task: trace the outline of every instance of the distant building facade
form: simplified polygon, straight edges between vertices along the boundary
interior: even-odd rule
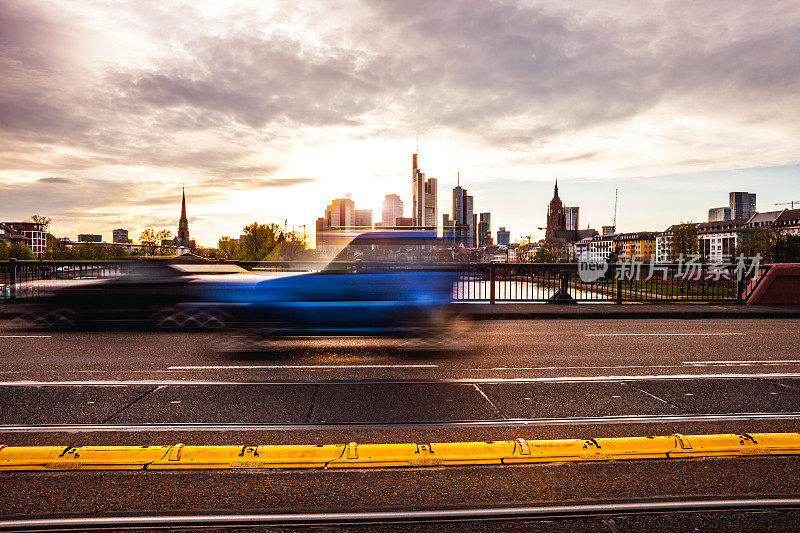
[[[787,209],[779,216],[773,224],[774,228],[784,234],[789,235],[800,235],[800,209]]]
[[[611,235],[599,235],[595,234],[589,242],[589,248],[588,252],[589,262],[594,263],[599,263],[608,262],[615,249],[616,245],[613,234]]]
[[[716,208],[709,209],[708,214],[708,222],[728,221],[732,219],[732,212],[730,207],[720,207]]]
[[[12,226],[5,223],[0,223],[0,241],[2,241],[8,246],[15,244],[23,244],[30,247],[29,239],[20,232],[13,228]]]
[[[316,225],[316,249],[324,256],[331,256],[338,252],[357,235],[372,230],[372,212],[368,210],[356,210],[354,201],[349,198],[338,198],[331,201],[324,211],[324,217],[317,218]]]
[[[46,248],[47,234],[44,228],[44,224],[28,221],[23,222],[4,222],[3,225],[9,233],[13,231],[16,234],[20,234],[26,239],[26,243],[37,257],[41,257],[44,253]]]
[[[386,195],[382,205],[382,213],[381,226],[390,227],[397,225],[397,219],[403,217],[403,203],[399,195],[395,194]]]
[[[368,209],[356,209],[355,212],[355,225],[361,227],[368,228],[372,229],[372,211]]]
[[[130,241],[129,237],[129,233],[127,229],[123,229],[119,228],[112,231],[112,241],[115,243],[127,243]],[[188,219],[187,221],[187,227],[188,225]]]
[[[78,242],[87,243],[98,243],[102,242],[102,235],[98,234],[78,234]]]
[[[510,232],[504,227],[500,227],[497,232],[497,246],[504,246],[508,247],[510,244]]]
[[[587,237],[579,241],[574,244],[574,260],[577,262],[590,262],[590,251],[592,239],[591,237]]]
[[[699,252],[703,261],[712,263],[727,262],[732,261],[734,256],[738,240],[739,229],[746,223],[747,219],[736,219],[732,220],[720,220],[697,224],[698,246]]]
[[[731,219],[748,218],[757,213],[756,204],[756,194],[747,192],[729,192],[729,207],[731,211]]]
[[[614,248],[618,253],[619,261],[632,261],[649,262],[655,257],[656,251],[656,234],[653,232],[635,232],[633,233],[621,233],[614,235],[613,239],[614,243]]]

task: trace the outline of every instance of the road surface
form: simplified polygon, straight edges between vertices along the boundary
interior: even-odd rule
[[[556,320],[486,321],[473,323],[454,346],[431,352],[389,340],[325,339],[294,342],[267,353],[221,353],[220,335],[139,332],[24,332],[0,329],[0,445],[175,444],[318,444],[355,442],[425,442],[604,437],[706,433],[800,432],[800,342],[796,320]],[[0,475],[3,490],[18,496],[3,499],[0,508],[6,517],[136,513],[320,512],[361,510],[513,507],[535,505],[795,497],[800,496],[799,460],[791,457],[742,457],[529,465],[333,471],[9,472]],[[710,515],[632,515],[608,513],[602,517],[571,518],[561,526],[603,530],[668,529],[669,524],[732,525],[763,524],[779,530],[796,522],[796,512],[727,511]]]

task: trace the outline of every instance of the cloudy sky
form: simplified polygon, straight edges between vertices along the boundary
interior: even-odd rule
[[[774,203],[800,199],[800,4],[796,1],[693,1],[641,2],[556,1],[552,2],[426,1],[225,2],[3,0],[0,4],[0,219],[23,219],[35,213],[53,217],[52,233],[74,237],[79,233],[102,233],[107,240],[114,227],[128,227],[135,238],[144,226],[176,230],[181,186],[186,185],[191,233],[202,245],[213,245],[221,234],[238,235],[242,225],[255,219],[311,228],[331,198],[350,194],[360,208],[373,208],[378,219],[383,194],[400,193],[410,216],[410,157],[419,136],[421,165],[428,175],[439,179],[440,215],[447,211],[457,171],[475,199],[475,210],[493,212],[493,225],[510,227],[513,238],[540,232],[556,175],[565,204],[581,206],[581,226],[611,223],[615,187],[620,190],[619,230],[661,229],[676,221],[705,219],[708,208],[725,205],[730,189],[757,192],[759,210],[777,209]]]

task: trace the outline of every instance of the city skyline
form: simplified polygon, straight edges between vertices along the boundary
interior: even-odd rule
[[[344,2],[310,11],[291,3],[218,5],[212,2],[186,3],[168,11],[153,3],[38,2],[4,2],[0,9],[0,69],[5,81],[0,110],[0,190],[4,219],[24,219],[35,213],[52,217],[56,234],[105,233],[124,226],[135,238],[144,227],[175,229],[174,200],[186,185],[193,237],[207,247],[253,220],[310,225],[330,199],[349,194],[358,205],[379,213],[385,193],[399,193],[409,216],[408,157],[420,137],[420,165],[444,192],[455,186],[457,172],[477,200],[474,210],[490,212],[516,234],[535,234],[555,176],[573,206],[580,206],[580,227],[611,224],[614,189],[621,191],[617,225],[620,231],[661,230],[679,220],[705,221],[708,209],[726,205],[729,191],[757,191],[761,211],[798,198],[800,169],[797,151],[800,67],[796,30],[800,24],[800,7],[792,3],[737,2],[665,3],[648,10],[621,4],[612,12],[590,2],[563,4],[450,3],[433,12],[409,3]],[[449,212],[449,197],[438,195],[437,213]]]

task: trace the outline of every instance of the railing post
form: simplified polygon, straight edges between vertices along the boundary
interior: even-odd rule
[[[8,263],[9,273],[9,285],[10,291],[9,295],[10,299],[14,299],[16,291],[16,258],[10,258]]]
[[[743,279],[739,279],[739,275],[736,276],[737,298],[737,304],[741,304],[744,303],[744,292],[746,284],[746,280],[745,276],[742,276]]]
[[[496,297],[495,293],[496,271],[496,263],[489,263],[489,285],[490,283],[489,292],[489,302],[494,305]]]
[[[623,300],[622,295],[622,291],[623,285],[621,277],[618,270],[615,265],[615,273],[614,273],[616,280],[616,304],[622,304]]]
[[[572,304],[578,302],[569,293],[569,282],[571,275],[571,271],[567,270],[562,267],[557,274],[559,281],[559,288],[556,293],[551,296],[548,300],[548,303],[567,303]]]

